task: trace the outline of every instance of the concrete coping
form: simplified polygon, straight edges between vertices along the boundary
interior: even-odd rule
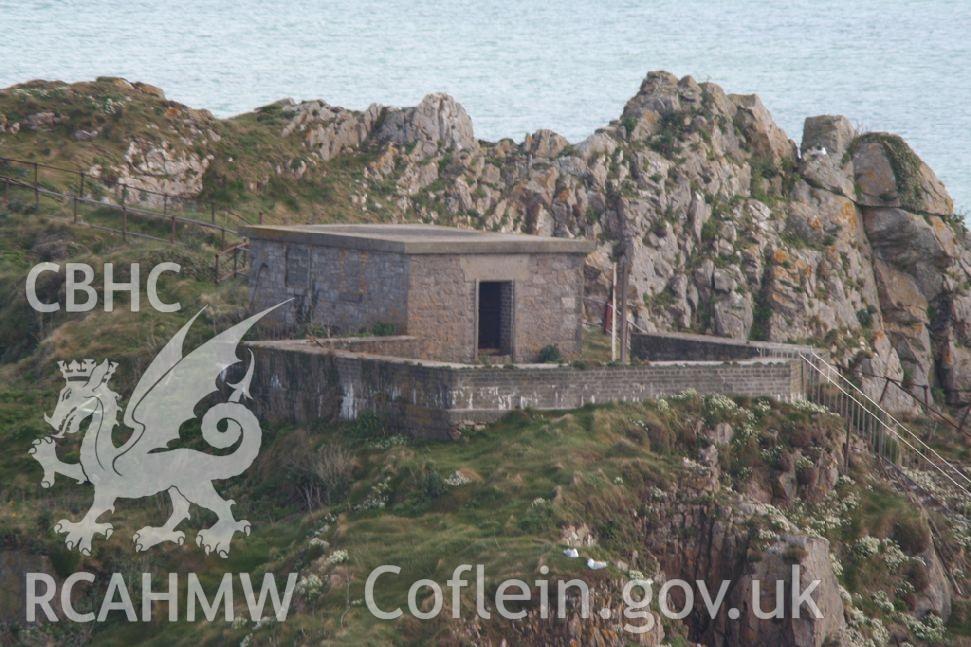
[[[784,364],[795,360],[788,358],[771,357],[737,360],[675,360],[653,361],[637,364],[624,365],[616,364],[591,365],[587,368],[581,368],[566,364],[536,363],[520,363],[509,365],[493,364],[493,365],[453,362],[357,352],[334,348],[326,348],[309,340],[268,340],[244,342],[243,345],[259,348],[277,349],[286,351],[330,355],[341,357],[377,360],[392,363],[442,368],[463,369],[486,369],[499,370],[538,369],[544,370],[567,369],[581,371],[605,368],[609,370],[674,366],[716,366],[735,365],[750,366]]]
[[[550,237],[522,234],[486,232],[423,224],[348,224],[308,225],[253,225],[243,227],[243,233],[250,238],[328,247],[407,254],[505,254],[530,253],[588,254],[597,247],[593,240]]]
[[[632,336],[653,337],[731,346],[755,348],[761,348],[771,350],[796,351],[822,353],[823,350],[810,345],[779,342],[745,340],[693,333],[667,332],[637,332],[632,332]]]
[[[301,344],[313,343],[315,345],[330,345],[345,344],[349,345],[373,343],[378,342],[390,343],[399,342],[410,342],[418,340],[418,337],[410,335],[362,335],[358,336],[328,337],[321,337],[313,339],[266,340],[266,343],[270,343],[293,342]],[[256,343],[265,343],[257,341]]]

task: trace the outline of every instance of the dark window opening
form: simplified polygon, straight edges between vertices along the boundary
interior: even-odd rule
[[[480,282],[478,298],[478,350],[483,354],[511,355],[512,351],[513,321],[513,282]]]

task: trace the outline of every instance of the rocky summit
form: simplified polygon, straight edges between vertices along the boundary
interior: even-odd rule
[[[92,174],[135,187],[244,203],[261,199],[271,218],[281,221],[378,220],[436,222],[494,230],[597,239],[598,247],[588,264],[587,308],[594,319],[608,295],[612,264],[624,253],[631,263],[629,302],[636,325],[646,330],[696,331],[743,339],[810,342],[826,347],[843,366],[856,372],[870,394],[880,396],[886,377],[908,384],[920,399],[954,399],[971,385],[971,256],[964,226],[944,185],[899,136],[883,133],[858,133],[846,116],[807,117],[800,145],[788,138],[756,95],[730,95],[717,85],[652,71],[617,119],[580,142],[571,143],[551,130],[539,130],[522,141],[478,142],[469,115],[451,96],[431,93],[414,108],[371,107],[360,112],[313,101],[284,100],[225,121],[165,99],[161,89],[107,77],[85,84],[33,82],[0,91],[0,151],[45,150],[50,159],[71,161]],[[882,394],[892,410],[907,411],[915,405],[902,391]]]

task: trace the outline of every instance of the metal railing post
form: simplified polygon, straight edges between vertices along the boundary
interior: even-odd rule
[[[35,210],[39,210],[39,196],[38,171],[38,163],[33,161],[33,181],[35,197]]]

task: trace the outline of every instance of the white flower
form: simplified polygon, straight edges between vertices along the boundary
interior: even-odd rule
[[[348,555],[347,551],[343,549],[340,549],[335,551],[327,557],[326,562],[329,564],[337,564],[345,562],[348,560]]]
[[[316,598],[322,592],[324,584],[320,577],[312,573],[301,578],[297,583],[295,587],[295,592],[300,595],[309,600]]]
[[[862,559],[868,558],[878,553],[881,546],[881,541],[874,537],[867,535],[858,539],[856,543],[853,546],[852,550],[855,555]]]
[[[443,480],[446,484],[452,487],[456,487],[470,483],[472,480],[457,470]]]
[[[883,611],[887,612],[891,612],[895,609],[894,604],[889,598],[885,591],[879,590],[872,595],[873,602],[876,606]]]

